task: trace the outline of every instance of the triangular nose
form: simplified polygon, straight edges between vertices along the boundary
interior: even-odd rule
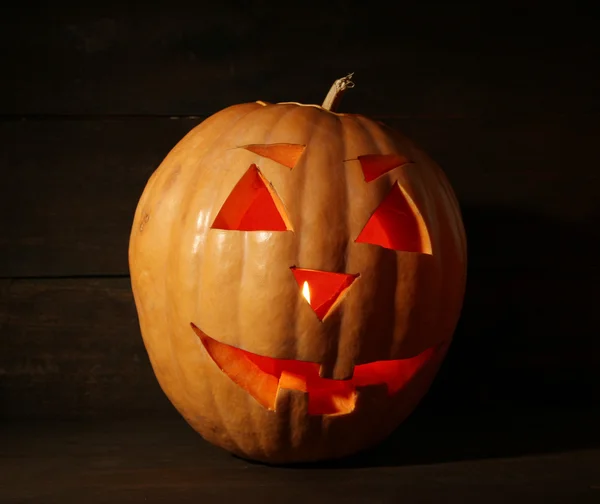
[[[341,300],[341,296],[347,292],[359,274],[336,273],[311,269],[304,269],[293,266],[290,268],[294,276],[303,296],[314,311],[321,322],[327,315],[337,304],[338,300]]]

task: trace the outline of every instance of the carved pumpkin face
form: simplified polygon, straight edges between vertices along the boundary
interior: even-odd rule
[[[428,388],[448,348],[463,299],[466,255],[464,232],[456,200],[440,168],[402,135],[362,116],[337,114],[312,105],[256,103],[228,107],[197,126],[172,150],[149,181],[137,208],[130,244],[131,277],[142,333],[156,376],[168,397],[191,425],[208,440],[245,457],[272,462],[285,462],[338,457],[366,447],[390,433],[414,408]]]

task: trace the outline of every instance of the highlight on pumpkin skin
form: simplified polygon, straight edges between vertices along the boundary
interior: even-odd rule
[[[357,274],[335,273],[311,269],[303,269],[292,266],[290,268],[301,290],[302,295],[307,302],[321,321],[338,306],[353,283],[361,274]]]
[[[395,183],[388,194],[371,216],[355,241],[357,243],[366,243],[380,246],[390,249],[407,252],[415,252],[432,255],[432,251],[429,233],[423,219],[414,202],[399,184]]]
[[[385,384],[389,395],[394,395],[403,389],[417,372],[429,361],[438,347],[432,347],[411,358],[379,361],[355,366],[352,378],[345,380],[326,379],[319,376],[320,365],[318,363],[288,359],[281,359],[263,356],[222,343],[208,336],[192,322],[191,327],[200,340],[208,354],[221,371],[268,410],[275,411],[278,393],[282,389],[294,390],[308,394],[308,415],[341,415],[351,413],[355,407],[359,387]]]
[[[360,162],[365,181],[370,182],[376,179],[394,169],[403,165],[413,163],[408,158],[400,154],[369,154],[365,155],[361,155],[354,159],[349,159],[344,161],[350,161],[357,160]]]
[[[270,159],[291,169],[296,165],[306,146],[304,145],[285,143],[277,143],[275,144],[251,144],[238,147],[254,153],[262,157]]]
[[[221,208],[213,222],[211,228],[216,229],[246,231],[287,231],[292,229],[283,204],[271,185],[262,174],[256,165],[252,164],[235,186]]]

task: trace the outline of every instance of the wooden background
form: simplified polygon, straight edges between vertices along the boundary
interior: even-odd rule
[[[156,504],[229,502],[306,504],[428,502],[503,503],[525,496],[530,504],[597,503],[600,490],[600,119],[600,17],[597,11],[569,3],[511,1],[468,3],[396,0],[391,8],[378,1],[335,0],[316,2],[222,1],[165,2],[137,7],[105,1],[101,7],[69,7],[57,0],[43,7],[25,0],[0,8],[0,496],[1,504],[106,503]],[[320,103],[333,80],[354,71],[356,87],[345,95],[341,111],[365,113],[399,128],[429,152],[445,170],[460,200],[469,242],[469,273],[465,305],[453,345],[430,393],[407,422],[375,450],[335,464],[295,470],[249,464],[205,443],[178,415],[157,385],[142,343],[128,275],[127,247],[134,210],[148,178],[176,142],[203,119],[230,104],[257,100]]]
[[[496,6],[427,5],[420,2],[396,2],[392,12],[372,2],[325,1],[317,8],[293,3],[227,1],[188,6],[75,8],[21,6],[2,9],[0,36],[0,418],[7,420],[108,418],[170,415],[173,409],[156,384],[141,340],[129,282],[127,260],[128,236],[136,204],[147,179],[172,146],[191,128],[226,105],[255,100],[320,103],[333,80],[352,71],[357,86],[346,94],[341,109],[372,115],[407,133],[443,166],[460,199],[468,235],[470,259],[467,298],[453,348],[431,393],[421,407],[422,414],[594,407],[600,405],[600,272],[598,259],[600,251],[600,117],[598,19],[594,12],[554,10],[545,3],[504,2]]]

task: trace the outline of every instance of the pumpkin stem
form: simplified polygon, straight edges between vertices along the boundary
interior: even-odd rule
[[[342,96],[346,90],[354,87],[355,83],[351,80],[354,73],[351,73],[346,76],[336,80],[333,84],[328,93],[322,105],[325,110],[335,111],[341,100]]]

